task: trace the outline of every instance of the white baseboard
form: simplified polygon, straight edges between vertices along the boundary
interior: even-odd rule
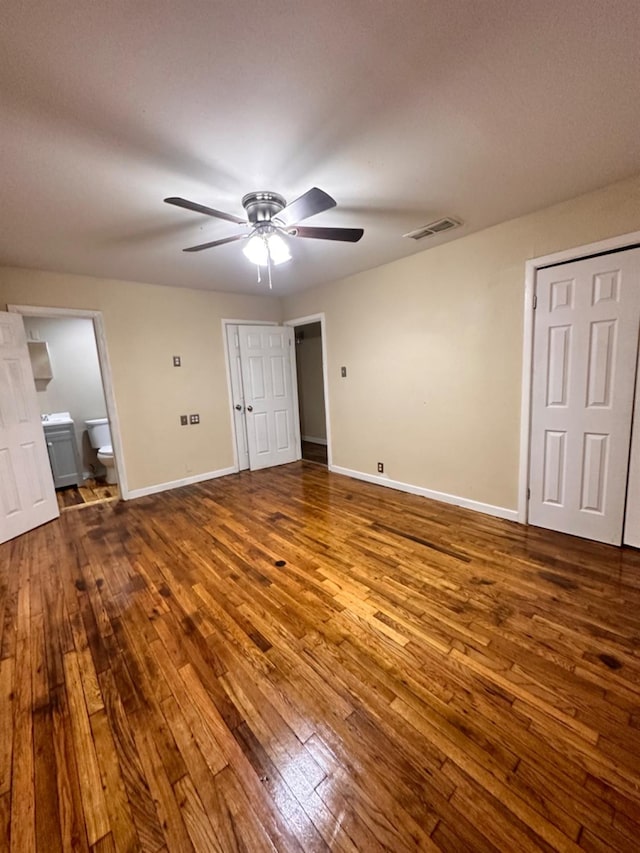
[[[367,482],[402,491],[476,511],[511,521],[519,521],[518,511],[488,504],[457,496],[428,489],[415,485],[392,480],[385,476],[371,474],[331,465],[330,471]]]
[[[157,484],[139,489],[130,490],[127,499],[133,499],[142,497],[168,490],[190,485],[220,477],[229,475],[237,472],[237,468],[233,467],[226,468],[191,476],[183,479]]]
[[[302,441],[323,445],[327,446],[327,439],[319,438],[320,437],[305,436],[301,436]]]

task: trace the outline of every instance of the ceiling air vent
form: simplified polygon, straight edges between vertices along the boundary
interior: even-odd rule
[[[403,235],[405,237],[410,238],[415,240],[419,240],[427,236],[431,236],[461,226],[461,222],[450,217],[446,217]]]

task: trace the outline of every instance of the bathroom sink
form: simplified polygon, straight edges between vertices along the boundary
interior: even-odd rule
[[[41,415],[41,420],[43,425],[53,425],[72,424],[73,422],[69,412],[58,412]]]

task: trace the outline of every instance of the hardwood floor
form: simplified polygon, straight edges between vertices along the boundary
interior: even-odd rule
[[[117,484],[112,485],[100,480],[87,479],[80,487],[75,486],[56,490],[56,495],[58,506],[61,512],[70,509],[81,508],[90,504],[119,500],[119,488]]]
[[[640,823],[640,554],[525,527],[331,474],[318,465],[302,462],[276,469],[238,475],[129,502],[109,503],[71,513],[0,548],[0,850],[341,851],[637,850]]]
[[[314,442],[302,441],[301,445],[302,453],[302,458],[307,461],[315,462],[327,466],[327,446]]]

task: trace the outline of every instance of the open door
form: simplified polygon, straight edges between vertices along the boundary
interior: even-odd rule
[[[0,544],[59,516],[58,508],[37,400],[22,318],[20,315],[0,312]]]
[[[301,458],[300,438],[292,327],[262,326],[238,326],[241,361],[242,382],[244,390],[249,459],[251,471],[292,462]]]

